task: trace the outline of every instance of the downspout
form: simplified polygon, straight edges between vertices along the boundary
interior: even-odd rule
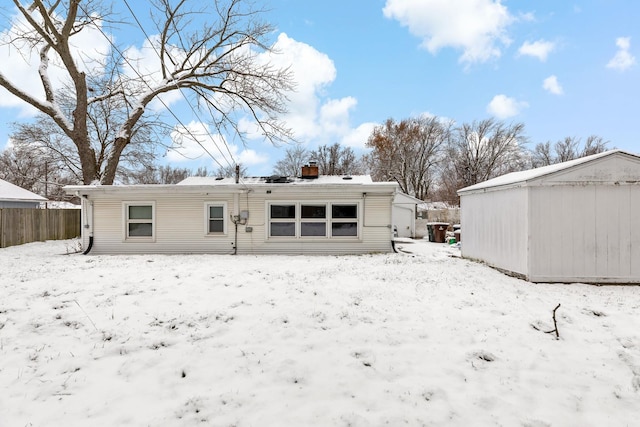
[[[89,241],[88,245],[86,249],[83,253],[83,255],[87,255],[91,251],[93,244],[94,239],[93,232],[93,201],[89,201],[87,195],[83,195],[83,206],[87,209],[83,209],[85,214],[84,216],[85,221],[84,228],[89,230]],[[90,221],[89,216],[86,211],[90,208]]]
[[[234,203],[232,219],[233,222],[235,227],[234,240],[234,248],[233,255],[237,255],[238,230],[239,214],[239,193],[235,192],[237,193],[234,193]]]

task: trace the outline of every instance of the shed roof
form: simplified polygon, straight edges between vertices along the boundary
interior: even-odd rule
[[[458,194],[479,190],[498,187],[507,186],[528,182],[532,180],[550,175],[609,156],[616,155],[630,156],[640,161],[640,156],[620,150],[616,149],[556,164],[541,167],[523,171],[509,173],[477,184],[463,188],[458,190]]]
[[[39,202],[46,201],[46,198],[27,190],[6,181],[0,179],[0,201],[28,202]]]

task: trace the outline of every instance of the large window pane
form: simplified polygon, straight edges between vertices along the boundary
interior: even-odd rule
[[[315,205],[317,206],[309,205],[301,205],[301,218],[316,218],[321,219],[326,218],[326,205]]]
[[[224,221],[222,220],[209,220],[209,233],[223,233],[224,231]]]
[[[338,205],[334,204],[332,207],[332,218],[357,218],[357,205]]]
[[[295,205],[271,205],[270,209],[271,211],[271,218],[280,219],[295,219]]]
[[[128,209],[129,219],[152,219],[152,206],[149,205],[145,206],[129,206]]]
[[[323,222],[301,222],[301,236],[326,236],[326,224]]]
[[[152,237],[152,228],[153,228],[151,223],[128,223],[129,231],[129,237]]]
[[[291,222],[276,222],[270,224],[270,236],[291,236],[295,237],[295,223]]]
[[[209,209],[209,218],[214,219],[214,218],[218,219],[222,219],[223,217],[223,207],[221,206],[210,206]]]
[[[357,222],[348,222],[346,223],[332,223],[332,236],[357,236]]]

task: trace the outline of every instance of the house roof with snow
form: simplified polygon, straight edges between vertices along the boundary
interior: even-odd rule
[[[176,184],[115,185],[91,185],[69,186],[64,187],[65,191],[78,195],[90,193],[130,193],[134,194],[149,193],[183,193],[212,192],[220,193],[227,192],[242,192],[248,189],[263,188],[267,190],[275,188],[293,191],[297,191],[304,187],[307,192],[341,191],[343,189],[358,187],[359,191],[367,192],[384,191],[382,192],[397,191],[398,184],[394,182],[374,182],[369,175],[354,175],[352,176],[319,176],[315,178],[285,177],[280,176],[260,177],[243,177],[236,183],[234,178],[198,177],[190,177]]]
[[[556,164],[545,166],[524,171],[510,173],[470,186],[458,190],[458,194],[498,187],[504,187],[527,183],[531,181],[587,164],[609,156],[620,155],[640,161],[640,156],[620,150],[616,149]]]
[[[46,198],[27,190],[6,181],[0,179],[0,201],[19,202],[42,202],[47,200]]]
[[[239,179],[239,184],[253,185],[274,184],[307,185],[344,184],[372,184],[373,182],[369,175],[322,175],[314,178],[287,177],[274,175],[266,177],[243,177]],[[237,185],[234,178],[198,177],[189,177],[177,184],[178,185]]]

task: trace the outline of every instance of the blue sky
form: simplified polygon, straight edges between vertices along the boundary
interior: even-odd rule
[[[423,114],[435,115],[461,123],[493,117],[506,122],[523,122],[531,144],[559,140],[569,136],[585,139],[594,134],[609,140],[611,145],[635,153],[640,153],[640,132],[636,123],[640,107],[640,70],[637,60],[640,50],[640,2],[628,0],[533,1],[449,0],[350,0],[336,1],[264,0],[270,11],[263,17],[277,27],[273,39],[281,53],[275,60],[283,64],[292,64],[298,84],[298,91],[290,95],[289,113],[284,119],[307,148],[338,142],[362,153],[366,151],[364,144],[373,127],[389,118],[399,120]],[[217,139],[226,141],[235,159],[247,167],[249,175],[268,175],[287,147],[274,148],[260,139],[250,139],[245,147],[232,135],[218,135]],[[7,122],[28,119],[30,112],[0,92],[0,149],[8,142]],[[179,167],[216,166],[205,154],[193,162],[171,151],[163,160]],[[144,34],[132,25],[114,37],[139,49],[143,46]],[[178,99],[170,105],[185,125],[198,127],[198,118]],[[15,55],[0,65],[1,73],[24,76],[28,71]],[[201,155],[196,144],[181,148],[190,157]],[[143,2],[130,2],[141,8],[139,16],[145,16]],[[96,39],[91,46],[102,43]]]

